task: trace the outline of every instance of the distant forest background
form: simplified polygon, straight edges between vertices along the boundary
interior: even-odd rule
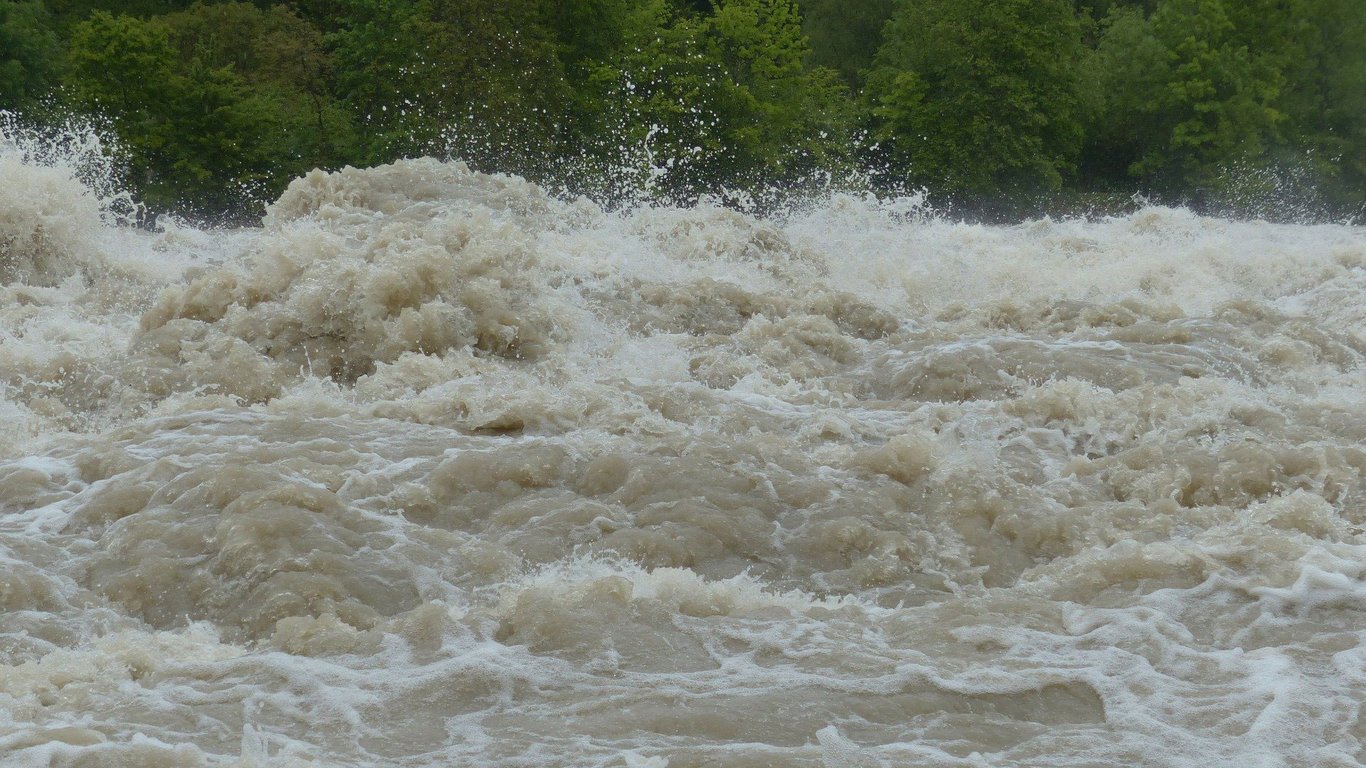
[[[765,201],[832,188],[888,192],[929,189],[933,201],[979,219],[1121,208],[1133,194],[1232,215],[1360,219],[1366,202],[1366,0],[298,0],[294,3],[151,0],[0,0],[0,108],[31,124],[58,125],[83,115],[117,137],[129,185],[150,208],[225,220],[254,216],[294,177],[316,167],[364,166],[425,154],[463,159],[478,169],[521,174],[556,189],[613,203],[642,190],[675,202],[723,192]]]

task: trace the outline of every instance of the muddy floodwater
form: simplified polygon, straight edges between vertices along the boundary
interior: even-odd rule
[[[1357,766],[1366,753],[1366,229],[1220,220],[1161,206],[1094,221],[1045,219],[1002,228],[956,223],[908,202],[841,196],[780,214],[750,215],[709,203],[607,211],[591,201],[559,199],[522,180],[426,159],[298,179],[256,228],[219,231],[166,222],[156,232],[118,225],[101,195],[64,169],[8,153],[0,155],[0,758],[6,768],[593,766],[629,768],[955,766]]]

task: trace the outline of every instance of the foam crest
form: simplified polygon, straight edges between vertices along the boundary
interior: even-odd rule
[[[300,372],[351,381],[408,352],[438,355],[468,348],[512,359],[536,357],[553,341],[555,312],[547,302],[554,278],[536,250],[533,225],[524,219],[503,220],[502,211],[528,216],[551,207],[542,191],[525,182],[476,174],[461,166],[426,160],[364,172],[349,169],[330,175],[317,172],[295,182],[267,215],[267,232],[243,263],[226,265],[164,294],[143,318],[144,338],[183,346],[226,336],[221,345],[240,340],[290,375]]]

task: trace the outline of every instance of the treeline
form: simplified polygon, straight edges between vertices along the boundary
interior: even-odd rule
[[[39,122],[75,113],[102,119],[119,137],[131,184],[150,207],[207,216],[250,215],[303,171],[427,154],[459,157],[482,169],[506,171],[607,200],[640,190],[679,200],[722,190],[753,194],[847,185],[886,190],[925,188],[968,213],[1003,217],[1126,201],[1133,194],[1239,212],[1359,216],[1366,205],[1366,3],[1361,0],[298,0],[292,3],[153,0],[0,0],[0,107]]]

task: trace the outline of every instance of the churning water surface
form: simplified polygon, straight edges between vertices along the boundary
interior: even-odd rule
[[[762,218],[707,204],[607,212],[588,200],[560,201],[525,181],[428,160],[300,178],[272,208],[259,230],[209,231],[171,224],[154,233],[114,225],[100,197],[65,168],[10,152],[0,156],[0,755],[4,766],[1156,766],[1357,766],[1366,754],[1366,230],[1229,221],[1153,206],[1123,217],[975,227],[865,198],[837,197],[808,210]]]

